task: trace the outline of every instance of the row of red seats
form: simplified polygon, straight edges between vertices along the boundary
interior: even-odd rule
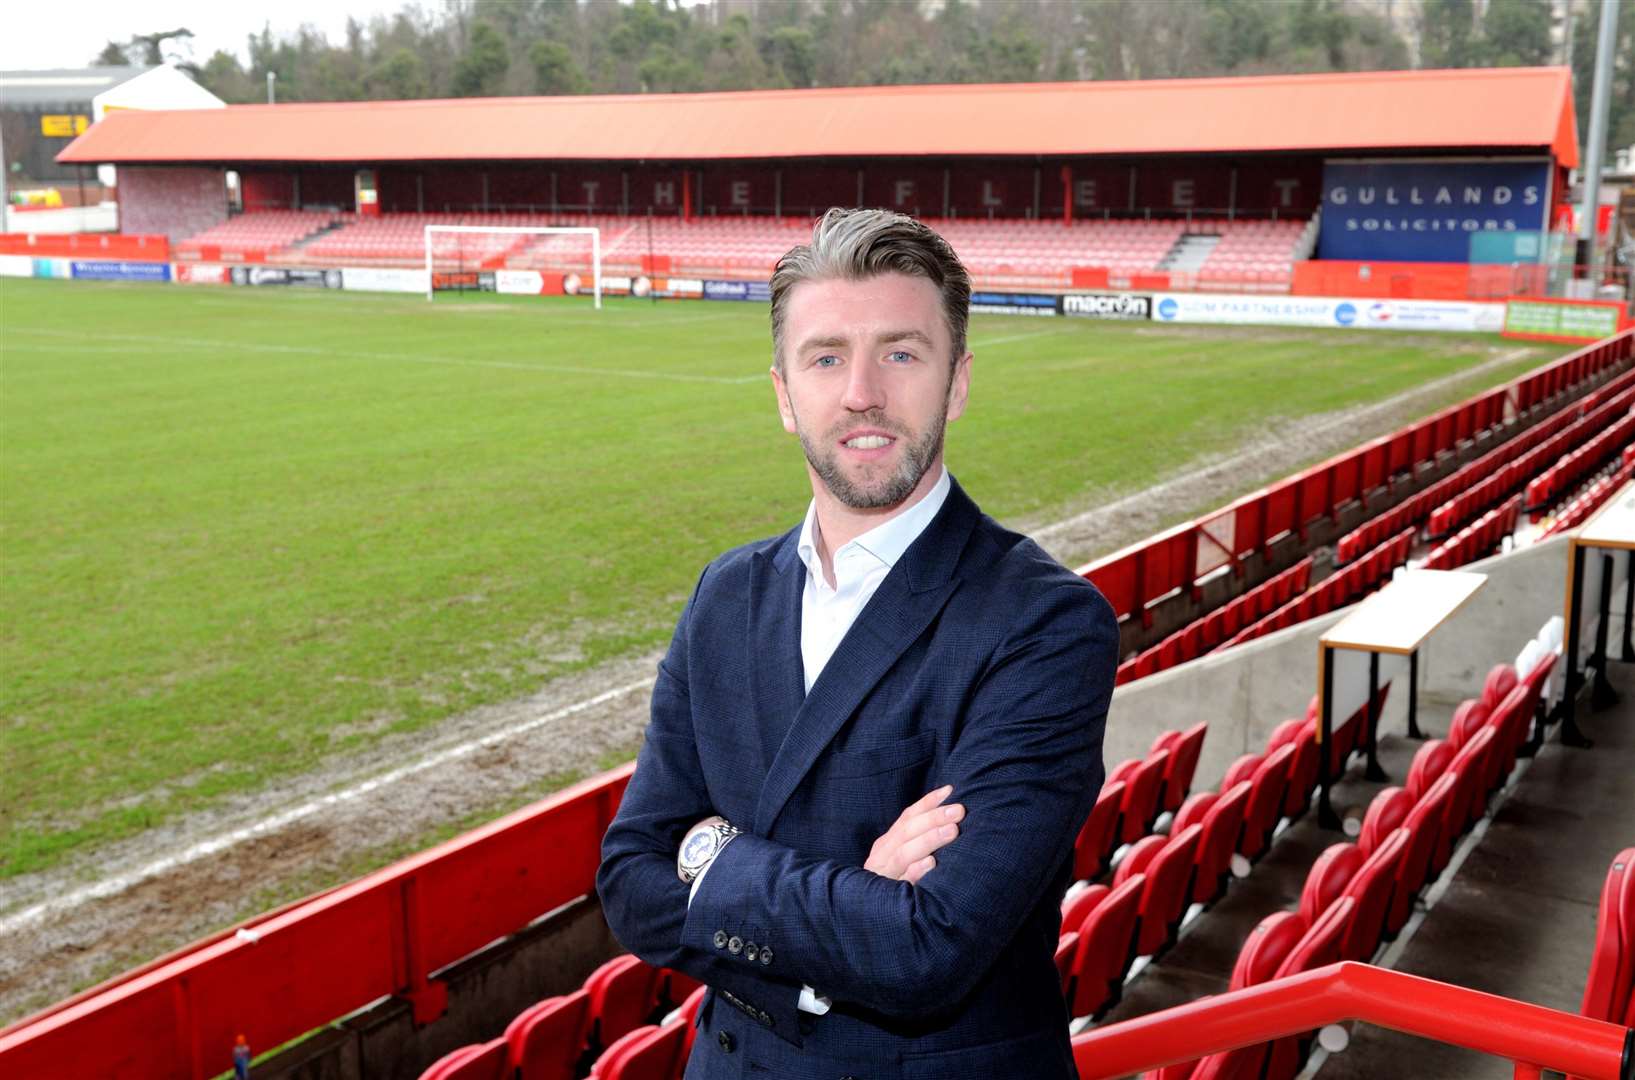
[[[1580,1012],[1584,1016],[1635,1028],[1635,846],[1620,851],[1611,863],[1601,891],[1594,949]]]
[[[1170,753],[1194,740],[1200,748],[1204,723],[1184,733],[1166,732],[1156,740],[1146,759],[1124,762],[1110,774],[1075,848],[1075,876],[1081,879],[1064,900],[1062,931],[1055,957],[1071,1016],[1098,1019],[1121,1001],[1124,980],[1138,957],[1160,958],[1173,944],[1190,905],[1210,905],[1226,891],[1237,858],[1240,870],[1265,855],[1281,822],[1297,820],[1308,808],[1317,784],[1318,760],[1314,698],[1305,721],[1288,720],[1275,730],[1264,754],[1242,755],[1227,771],[1218,792],[1198,792],[1177,804],[1175,784],[1159,786],[1153,778],[1170,772]],[[1129,802],[1175,811],[1168,834],[1154,833],[1134,841],[1126,849],[1109,884],[1089,884],[1107,869],[1113,845],[1142,831],[1141,825],[1123,831],[1113,824]],[[1351,753],[1364,747],[1365,710],[1360,710],[1334,731],[1332,759],[1338,772]],[[1145,819],[1140,809],[1125,822]]]
[[[1345,566],[1314,587],[1242,630],[1225,644],[1229,647],[1247,642],[1337,609],[1374,589],[1380,582],[1389,580],[1394,570],[1408,561],[1414,532],[1410,528],[1381,544],[1365,556]]]
[[[509,1023],[503,1035],[488,1042],[458,1048],[438,1060],[421,1074],[421,1080],[574,1080],[587,1075],[602,1080],[680,1080],[695,1029],[692,1022],[706,989],[681,972],[651,967],[633,955],[622,955],[609,960],[587,978],[580,990],[546,999],[524,1010]]]
[[[1635,436],[1635,410],[1632,410],[1585,444],[1570,452],[1528,483],[1526,490],[1526,505],[1533,521],[1537,522],[1562,493],[1621,453]]]
[[[1518,495],[1504,504],[1489,511],[1476,521],[1445,540],[1428,554],[1422,564],[1422,568],[1434,570],[1450,570],[1477,560],[1492,552],[1514,533],[1520,516],[1522,498]]]
[[[1480,698],[1463,703],[1455,714],[1449,740],[1431,740],[1417,752],[1405,786],[1385,788],[1371,801],[1356,842],[1331,845],[1312,863],[1296,910],[1274,912],[1259,923],[1240,949],[1228,989],[1236,990],[1343,960],[1368,961],[1383,942],[1393,939],[1406,923],[1416,896],[1448,866],[1455,841],[1484,813],[1488,797],[1511,770],[1553,662],[1553,655],[1522,678],[1506,663],[1491,670]],[[1200,1061],[1182,1063],[1148,1074],[1148,1080],[1220,1080],[1256,1077],[1265,1080],[1289,1080],[1299,1071],[1309,1046],[1310,1033],[1212,1055]]]
[[[1308,556],[1287,569],[1238,596],[1120,664],[1116,673],[1116,685],[1153,674],[1204,655],[1237,633],[1242,627],[1281,606],[1308,588],[1313,559]]]
[[[1341,538],[1336,546],[1336,562],[1342,566],[1400,530],[1411,526],[1417,528],[1437,511],[1443,511],[1442,527],[1454,528],[1463,521],[1446,505],[1510,462],[1526,459],[1519,472],[1528,476],[1597,429],[1595,425],[1611,418],[1619,401],[1627,405],[1635,388],[1635,369],[1630,370],[1572,406],[1544,420],[1387,511],[1366,522]]]
[[[1555,517],[1541,535],[1541,539],[1578,527],[1598,509],[1618,490],[1635,477],[1635,445],[1626,448],[1619,467],[1595,480],[1578,493]]]

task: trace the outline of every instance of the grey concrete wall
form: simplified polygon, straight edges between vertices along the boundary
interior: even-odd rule
[[[1194,783],[1195,790],[1214,789],[1230,762],[1243,753],[1260,750],[1274,726],[1290,716],[1302,716],[1318,684],[1318,638],[1351,611],[1347,608],[1224,652],[1209,655],[1115,690],[1103,755],[1110,766],[1124,759],[1144,755],[1157,733],[1208,719],[1210,726]],[[1421,651],[1420,690],[1422,703],[1453,702],[1478,693],[1492,664],[1513,659],[1549,616],[1562,613],[1567,563],[1565,537],[1559,538],[1491,558],[1464,568],[1489,575],[1489,583],[1429,639]],[[1385,732],[1405,729],[1407,686],[1393,686],[1380,722]]]

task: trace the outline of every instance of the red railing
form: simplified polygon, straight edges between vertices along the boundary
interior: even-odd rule
[[[1490,390],[1245,497],[1208,516],[1186,523],[1080,568],[1079,573],[1100,587],[1120,618],[1137,616],[1150,626],[1152,603],[1181,590],[1196,590],[1204,577],[1263,549],[1291,532],[1303,535],[1310,524],[1325,517],[1336,518],[1342,506],[1455,448],[1457,444],[1607,369],[1624,364],[1635,352],[1635,327],[1545,365],[1503,387]]]
[[[1304,1034],[1329,1024],[1356,1020],[1515,1061],[1517,1077],[1537,1077],[1542,1067],[1590,1080],[1631,1080],[1631,1029],[1565,1012],[1365,964],[1344,962],[1092,1030],[1072,1040],[1080,1080],[1110,1080],[1244,1046]]]
[[[0,1032],[0,1076],[203,1078],[231,1069],[234,1036],[245,1033],[251,1046],[277,1046],[388,994],[410,999],[419,1022],[429,1022],[445,1010],[446,988],[429,974],[528,924],[531,920],[592,891],[603,836],[634,768],[633,762],[377,872],[234,931],[99,987]]]

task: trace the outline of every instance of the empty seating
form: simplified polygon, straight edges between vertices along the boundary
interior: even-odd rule
[[[1109,780],[1124,781],[1126,786],[1121,811],[1121,841],[1131,844],[1146,835],[1158,813],[1158,802],[1170,756],[1169,750],[1161,749],[1142,760],[1132,759],[1122,763],[1109,775]]]
[[[690,1025],[680,1019],[661,1025],[645,1025],[626,1034],[611,1044],[593,1065],[590,1075],[595,1080],[668,1080],[678,1072],[686,1031]]]
[[[1146,887],[1146,875],[1134,873],[1110,889],[1103,886],[1091,887],[1100,890],[1079,928],[1078,946],[1071,966],[1072,990],[1069,1001],[1070,1015],[1098,1017],[1118,1003],[1125,975],[1134,956],[1133,948],[1142,897]]]
[[[1612,861],[1602,888],[1598,912],[1594,949],[1580,1011],[1582,1015],[1628,1026],[1635,1018],[1635,846],[1619,852]]]
[[[502,1080],[506,1075],[509,1058],[506,1040],[502,1038],[487,1043],[462,1047],[449,1053],[429,1067],[421,1076],[421,1080]]]
[[[511,1060],[518,1071],[518,1080],[573,1080],[589,1034],[590,995],[582,987],[569,994],[548,999],[524,1010],[505,1029]]]
[[[606,962],[586,979],[585,986],[590,1001],[588,1042],[593,1053],[599,1053],[615,1040],[645,1023],[656,1007],[660,972],[633,955],[622,955]]]
[[[1074,876],[1076,880],[1091,880],[1104,873],[1117,845],[1121,810],[1124,799],[1125,782],[1112,779],[1103,786],[1075,843]]]
[[[1253,784],[1246,779],[1221,794],[1212,792],[1193,795],[1177,814],[1173,825],[1177,833],[1196,823],[1202,827],[1196,856],[1192,902],[1206,904],[1212,902],[1226,889],[1232,855],[1236,853],[1248,800]]]
[[[1166,767],[1159,803],[1160,811],[1176,812],[1190,791],[1192,781],[1207,729],[1207,722],[1200,722],[1184,732],[1170,731],[1160,734],[1150,749],[1149,755],[1163,749],[1169,751],[1171,756]]]
[[[1135,873],[1145,873],[1147,881],[1141,899],[1135,955],[1157,956],[1172,944],[1189,902],[1195,854],[1202,831],[1202,825],[1192,825],[1170,838],[1150,837],[1137,844],[1120,867],[1115,883],[1125,880]]]

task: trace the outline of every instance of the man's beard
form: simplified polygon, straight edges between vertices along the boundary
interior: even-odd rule
[[[858,510],[886,508],[900,504],[911,495],[942,450],[946,423],[946,410],[939,411],[926,431],[917,439],[909,438],[908,430],[876,410],[849,418],[831,430],[823,444],[815,444],[797,418],[797,432],[807,460],[832,495],[845,506]],[[891,433],[903,447],[901,459],[888,475],[872,480],[855,480],[841,468],[836,446],[847,432],[860,427],[868,427]]]

